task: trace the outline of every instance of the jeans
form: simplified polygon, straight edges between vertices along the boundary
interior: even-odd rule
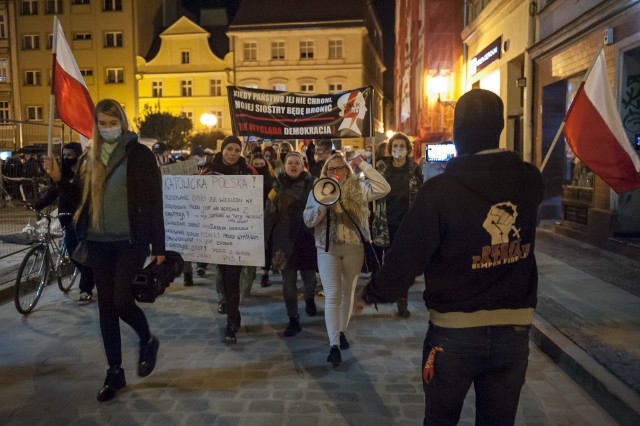
[[[288,317],[293,318],[298,316],[297,285],[297,270],[288,268],[283,271],[283,296],[285,303]],[[314,300],[316,283],[315,274],[315,270],[302,270],[300,273],[303,283],[305,301],[310,301]]]
[[[438,327],[430,323],[424,343],[422,365],[424,365],[432,348],[440,346],[443,350],[435,353],[434,377],[428,384],[423,382],[425,397],[425,412],[424,425],[457,425],[465,397],[472,383],[476,394],[476,425],[514,425],[521,388],[524,383],[528,363],[529,345],[529,326],[489,326],[454,329]]]
[[[339,345],[339,332],[345,332],[349,323],[353,308],[354,293],[364,257],[364,247],[360,244],[356,245],[344,244],[331,244],[328,253],[321,249],[317,250],[317,257],[320,277],[325,295],[325,320],[330,346]]]
[[[127,241],[108,242],[88,241],[89,258],[93,269],[98,293],[99,318],[102,337],[109,366],[119,366],[122,362],[120,325],[119,320],[121,319],[133,328],[138,335],[141,342],[147,342],[150,338],[149,326],[145,315],[135,302],[131,286],[134,276],[142,267],[149,253],[149,248],[145,245],[132,245]]]

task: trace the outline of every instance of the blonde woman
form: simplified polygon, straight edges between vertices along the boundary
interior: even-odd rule
[[[116,100],[106,99],[99,102],[95,108],[92,146],[83,164],[81,171],[83,186],[80,208],[76,213],[78,237],[87,241],[90,264],[93,268],[98,295],[100,329],[109,366],[104,384],[97,394],[98,401],[107,401],[115,397],[116,393],[126,386],[125,374],[121,367],[122,359],[120,327],[121,319],[133,328],[140,338],[137,374],[141,377],[147,377],[154,369],[159,345],[158,339],[151,335],[145,314],[136,304],[131,289],[131,283],[136,273],[143,265],[151,249],[151,262],[163,263],[165,253],[162,197],[160,176],[154,155],[148,148],[138,142],[138,136],[129,130],[126,115],[120,104]]]
[[[341,154],[334,154],[327,160],[322,169],[320,177],[329,177],[335,179],[339,184],[341,191],[340,201],[330,207],[318,203],[311,192],[308,197],[304,215],[305,224],[314,229],[319,272],[325,296],[325,321],[329,339],[330,351],[327,361],[335,365],[341,362],[341,351],[350,347],[345,334],[352,312],[355,287],[364,259],[364,247],[361,240],[360,232],[366,240],[370,240],[368,220],[369,213],[368,202],[384,197],[390,190],[390,186],[380,174],[361,157],[355,157],[352,162],[353,167],[357,167],[364,173],[364,179],[359,179]]]

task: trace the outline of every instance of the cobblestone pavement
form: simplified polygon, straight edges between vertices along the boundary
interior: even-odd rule
[[[263,288],[255,280],[251,297],[242,302],[243,325],[236,346],[226,346],[220,341],[226,318],[214,311],[217,298],[211,276],[197,279],[194,288],[175,283],[153,304],[144,306],[153,332],[161,341],[157,367],[151,376],[141,379],[136,376],[137,342],[132,330],[123,324],[123,356],[128,386],[111,402],[98,403],[94,397],[104,378],[106,365],[97,322],[97,304],[81,307],[77,306],[78,288],[65,295],[54,286],[48,287],[34,312],[26,317],[19,315],[11,302],[0,305],[0,425],[304,425],[417,425],[422,423],[423,401],[420,373],[421,350],[428,319],[420,296],[424,282],[420,281],[410,291],[410,319],[401,319],[394,315],[395,305],[380,306],[380,312],[370,309],[353,318],[347,333],[352,346],[343,353],[343,363],[335,369],[327,363],[328,346],[323,316],[323,297],[317,296],[319,314],[308,318],[300,301],[303,330],[296,337],[285,338],[286,314],[277,275],[271,287]],[[530,363],[516,421],[516,425],[592,425],[603,426],[616,424],[597,404],[537,347],[531,343]],[[460,425],[474,424],[473,394],[472,390],[465,404]]]

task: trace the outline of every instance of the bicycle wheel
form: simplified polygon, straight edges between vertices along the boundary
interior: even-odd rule
[[[73,263],[68,256],[61,256],[56,266],[56,276],[58,283],[59,289],[65,293],[69,291],[75,282],[79,274],[79,270]]]
[[[16,309],[22,314],[26,314],[32,311],[37,303],[48,280],[49,266],[48,251],[46,245],[39,244],[32,247],[25,256],[19,268],[16,280],[14,301]]]

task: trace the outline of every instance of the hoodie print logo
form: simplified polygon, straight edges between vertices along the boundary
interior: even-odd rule
[[[506,264],[513,263],[525,258],[530,254],[530,243],[523,244],[520,235],[520,228],[516,227],[518,214],[516,205],[508,201],[492,205],[483,224],[483,228],[491,236],[491,246],[482,246],[482,255],[472,257],[472,269],[484,269]]]

